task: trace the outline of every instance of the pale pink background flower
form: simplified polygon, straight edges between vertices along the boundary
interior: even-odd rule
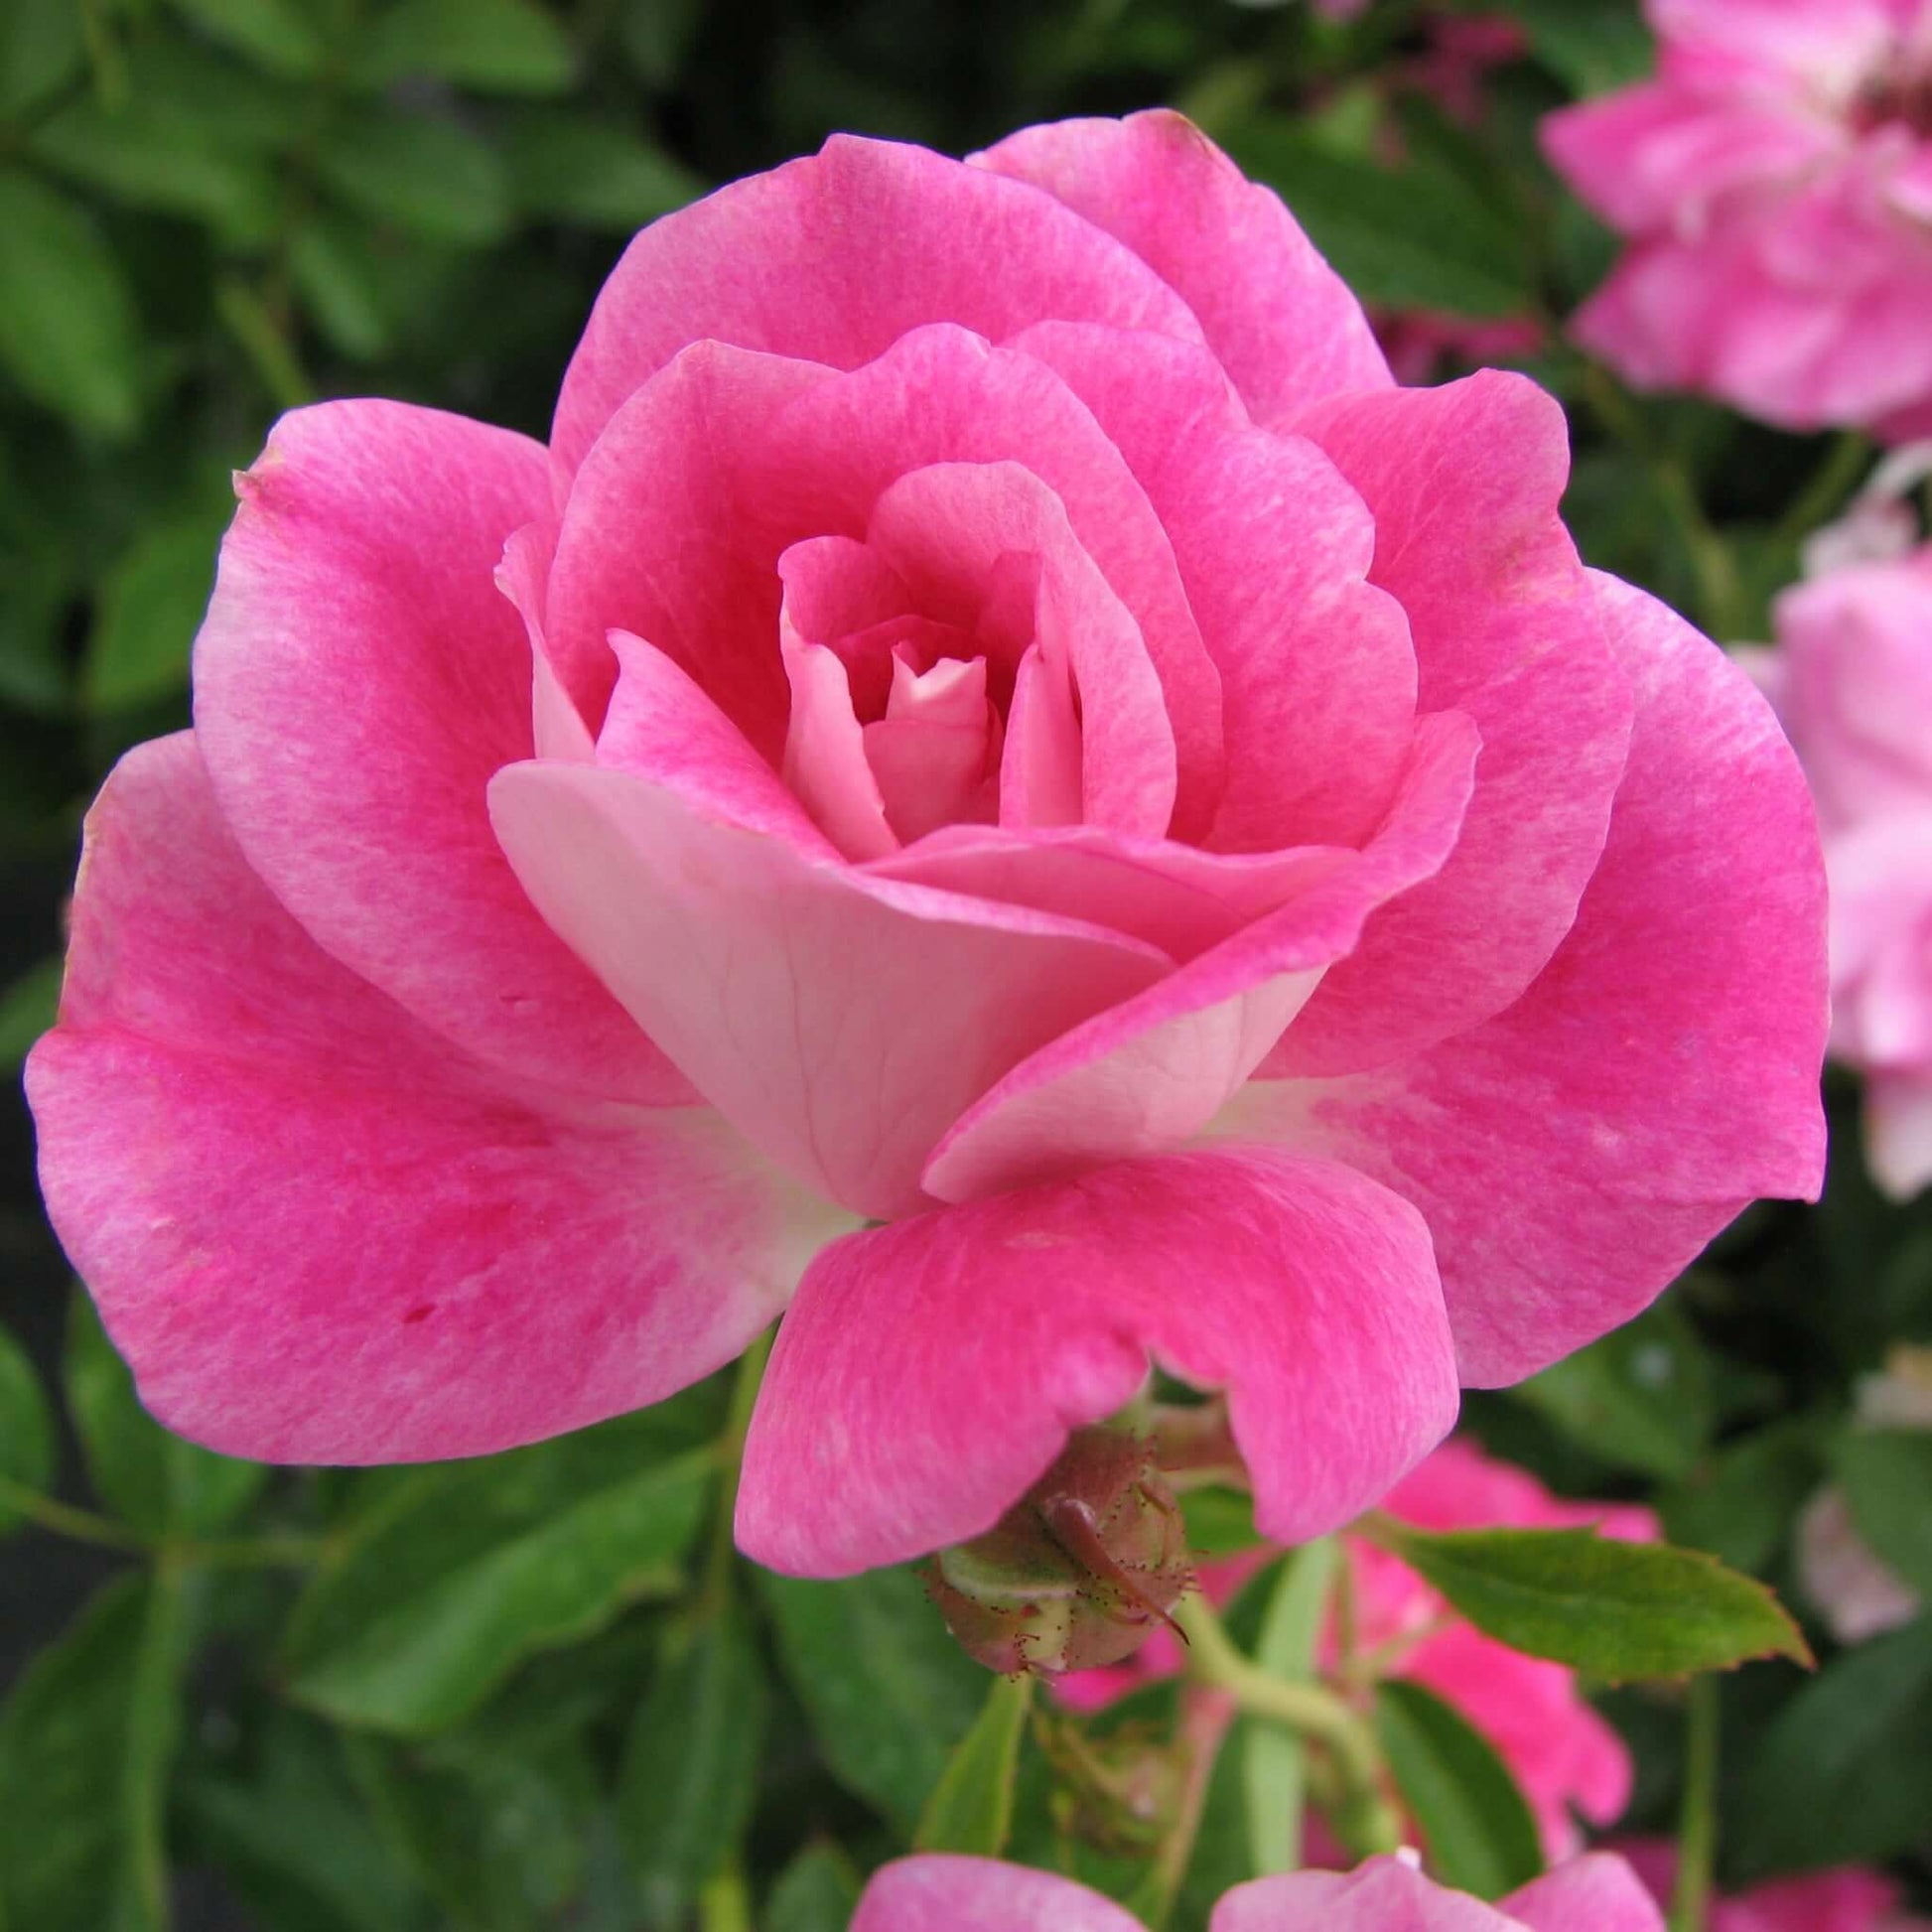
[[[1902,436],[1932,407],[1932,0],[1647,0],[1646,12],[1661,41],[1657,78],[1552,115],[1543,128],[1548,155],[1591,208],[1632,241],[1614,274],[1574,319],[1576,338],[1639,386],[1700,390],[1780,426],[1872,425]]]
[[[1445,1600],[1406,1564],[1360,1539],[1345,1540],[1359,1649],[1391,1653],[1386,1675],[1419,1683],[1451,1705],[1489,1740],[1510,1768],[1537,1818],[1547,1857],[1559,1861],[1582,1848],[1577,1813],[1598,1827],[1613,1823],[1628,1803],[1633,1773],[1629,1752],[1612,1726],[1589,1706],[1568,1668],[1512,1650],[1451,1615]],[[1570,1501],[1555,1497],[1527,1472],[1488,1455],[1469,1440],[1447,1442],[1393,1490],[1380,1506],[1391,1515],[1427,1530],[1592,1527],[1624,1541],[1654,1541],[1660,1530],[1652,1512],[1641,1506]],[[1159,1631],[1129,1665],[1076,1674],[1056,1683],[1056,1692],[1077,1710],[1098,1709],[1137,1685],[1175,1672],[1183,1661],[1173,1637]],[[1205,1568],[1202,1585],[1217,1601],[1225,1598],[1268,1557],[1264,1550]]]
[[[1663,1932],[1662,1920],[1636,1876],[1614,1856],[1596,1855],[1566,1864],[1492,1906],[1433,1883],[1406,1858],[1377,1859],[1350,1872],[1306,1871],[1256,1880],[1230,1889],[1212,1911],[1208,1932]],[[851,1932],[1143,1932],[1138,1919],[1104,1897],[1056,1873],[954,1855],[922,1855],[890,1863],[873,1875],[853,1920]]]
[[[1817,796],[1831,882],[1832,1051],[1867,1076],[1867,1154],[1875,1176],[1894,1195],[1909,1195],[1932,1179],[1932,545],[1897,559],[1843,567],[1783,593],[1774,612],[1780,649],[1767,663],[1770,688]]]
[[[91,812],[60,1022],[28,1069],[50,1213],[156,1415],[216,1449],[291,1461],[407,1459],[503,1449],[658,1399],[729,1360],[789,1303],[748,1440],[737,1532],[771,1567],[830,1576],[910,1557],[984,1532],[1053,1460],[1070,1427],[1113,1414],[1159,1362],[1228,1396],[1264,1534],[1293,1543],[1353,1517],[1448,1432],[1459,1383],[1516,1380],[1639,1311],[1750,1197],[1814,1191],[1821,1167],[1822,885],[1809,799],[1775,721],[1741,673],[1663,606],[1582,566],[1558,515],[1569,463],[1561,410],[1525,378],[1489,373],[1432,391],[1396,388],[1359,308],[1281,207],[1177,115],[1031,128],[970,162],[854,137],[672,213],[637,236],[604,290],[565,379],[549,445],[401,403],[336,402],[290,414],[246,477],[195,660],[195,729],[124,759]]]

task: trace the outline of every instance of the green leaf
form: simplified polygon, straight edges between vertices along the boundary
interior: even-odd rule
[[[1416,1570],[1479,1630],[1527,1654],[1555,1659],[1610,1683],[1731,1667],[1748,1659],[1780,1655],[1809,1665],[1810,1653],[1798,1627],[1767,1588],[1699,1552],[1606,1540],[1587,1530],[1489,1530],[1431,1535],[1380,1516],[1373,1521],[1373,1538]]]
[[[693,200],[704,192],[703,182],[620,122],[590,117],[578,106],[564,108],[526,108],[505,119],[502,131],[502,151],[514,203],[527,215],[627,232]]]
[[[76,78],[84,67],[85,47],[82,10],[71,0],[11,0],[0,12],[0,118],[11,118],[52,95]]]
[[[1185,1492],[1180,1499],[1190,1551],[1201,1557],[1217,1557],[1251,1549],[1264,1541],[1254,1525],[1252,1496],[1234,1490],[1212,1486]]]
[[[606,1625],[627,1601],[672,1593],[682,1582],[681,1560],[698,1529],[715,1459],[703,1449],[640,1467],[636,1430],[609,1426],[501,1456],[417,1471],[390,1490],[384,1505],[357,1522],[295,1606],[286,1643],[294,1696],[341,1722],[415,1734],[433,1731],[473,1711],[523,1657],[588,1636]]]
[[[406,76],[420,75],[483,91],[550,94],[568,89],[574,77],[574,55],[560,24],[535,0],[400,0],[376,18],[360,39],[350,72],[354,82],[381,89]]]
[[[649,1695],[638,1708],[630,1729],[618,1803],[626,1852],[641,1894],[644,1925],[658,1932],[676,1932],[688,1921],[701,1887],[735,1850],[749,1822],[757,1787],[769,1697],[761,1663],[740,1612],[729,1609],[677,1634],[667,1646]]]
[[[1932,1616],[1915,1623],[1867,1642],[1836,1659],[1783,1706],[1754,1750],[1736,1805],[1726,1807],[1727,1851],[1743,1873],[1881,1862],[1924,1843],[1927,1792],[1932,1789]]]
[[[263,1924],[282,1932],[415,1932],[420,1923],[420,1890],[383,1844],[343,1775],[338,1744],[324,1725],[295,1711],[277,1707],[262,1725],[258,1756],[244,1774],[191,1778],[183,1793],[183,1812],[199,1862],[217,1864]]]
[[[1245,170],[1277,190],[1322,251],[1362,301],[1395,309],[1429,309],[1475,317],[1517,315],[1528,305],[1531,279],[1522,231],[1466,184],[1445,171],[1414,167],[1395,173],[1364,160],[1325,151],[1284,118],[1257,118],[1228,130],[1226,146]]]
[[[910,1569],[878,1570],[840,1583],[817,1583],[759,1572],[757,1579],[774,1622],[787,1677],[807,1712],[821,1753],[834,1776],[909,1835],[983,1703],[986,1674],[959,1649]]]
[[[65,971],[65,961],[55,956],[28,970],[0,992],[0,1066],[11,1074],[18,1071],[32,1045],[55,1022]]]
[[[1302,1824],[1306,1806],[1306,1749],[1301,1736],[1278,1725],[1250,1725],[1243,1744],[1243,1771],[1251,1862],[1257,1875],[1295,1870],[1302,1863]],[[1289,1557],[1268,1600],[1254,1654],[1255,1661],[1272,1676],[1291,1682],[1311,1681],[1330,1593],[1340,1561],[1338,1546],[1329,1538],[1304,1546]]]
[[[1659,1505],[1670,1541],[1709,1551],[1732,1568],[1760,1575],[1774,1563],[1800,1508],[1819,1480],[1820,1462],[1810,1425],[1801,1422],[1763,1430],[1716,1452],[1682,1483],[1661,1495]]]
[[[165,1431],[141,1408],[129,1370],[105,1333],[88,1295],[77,1289],[71,1298],[64,1368],[69,1410],[80,1441],[90,1480],[100,1502],[129,1524],[152,1537],[204,1536],[225,1527],[249,1505],[269,1476],[266,1465],[215,1454]]]
[[[374,359],[389,346],[391,330],[383,298],[382,284],[364,235],[353,221],[323,209],[296,228],[290,240],[290,268],[305,307],[335,347],[355,359]]]
[[[1859,1531],[1884,1563],[1921,1594],[1932,1598],[1932,1432],[1902,1430],[1867,1432],[1855,1430],[1841,1437],[1832,1452],[1832,1463]]]
[[[152,1578],[124,1576],[98,1592],[60,1641],[37,1656],[17,1685],[0,1722],[0,1897],[12,1922],[39,1932],[166,1932],[170,1894],[164,1825],[167,1785],[179,1731],[181,1679],[188,1647],[187,1582],[165,1566]]]
[[[1526,29],[1535,57],[1580,94],[1595,94],[1648,76],[1654,65],[1654,48],[1639,9],[1627,0],[1507,0],[1508,9]]]
[[[1433,1873],[1448,1885],[1492,1901],[1537,1876],[1543,1865],[1537,1824],[1520,1790],[1494,1747],[1451,1707],[1419,1685],[1390,1678],[1376,1688],[1376,1728],[1398,1787],[1426,1842]]]
[[[141,407],[136,362],[137,333],[132,300],[121,267],[89,212],[22,172],[0,169],[0,364],[31,396],[82,428],[120,439],[133,430]]]
[[[35,1492],[44,1492],[52,1480],[55,1463],[55,1438],[52,1411],[31,1359],[10,1330],[0,1326],[0,1475]],[[21,1518],[0,1499],[0,1535],[18,1527]]]
[[[621,0],[618,21],[619,42],[634,70],[650,87],[667,89],[677,76],[698,22],[702,0]]]
[[[79,99],[36,129],[27,144],[28,152],[46,167],[130,207],[181,214],[209,225],[227,241],[244,244],[264,242],[273,234],[277,215],[277,187],[266,163],[255,155],[225,151],[146,95],[138,94],[112,112],[90,98]]]
[[[94,713],[140,706],[187,688],[191,647],[205,614],[213,580],[216,553],[228,512],[196,512],[155,526],[111,566],[102,582],[81,682],[83,704]]]
[[[921,1852],[969,1854],[995,1860],[1003,1854],[1011,1834],[1021,1745],[1032,1704],[1033,1678],[1026,1675],[994,1680],[979,1716],[954,1751],[925,1806],[913,1838],[913,1850]]]
[[[392,223],[431,238],[479,248],[498,240],[508,227],[511,213],[507,181],[501,162],[489,146],[452,121],[368,103],[337,119],[318,145],[317,168],[322,178],[343,200],[377,220]]]
[[[1685,1477],[1695,1466],[1710,1442],[1716,1421],[1709,1363],[1695,1330],[1677,1308],[1661,1304],[1623,1327],[1559,1362],[1516,1388],[1512,1394],[1539,1412],[1580,1445],[1606,1461],[1668,1479]]]
[[[759,1920],[760,1932],[846,1932],[857,1906],[861,1888],[849,1860],[832,1844],[821,1842],[809,1845],[796,1854],[776,1878]]]
[[[276,74],[297,79],[315,75],[327,52],[322,36],[301,0],[171,0],[177,11],[216,42]]]

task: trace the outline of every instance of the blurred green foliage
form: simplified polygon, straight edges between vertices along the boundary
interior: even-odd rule
[[[251,460],[279,409],[363,391],[452,407],[540,434],[578,328],[626,233],[712,185],[853,128],[962,151],[1033,119],[1173,102],[1284,194],[1372,305],[1545,324],[1531,368],[1569,404],[1579,446],[1570,516],[1589,559],[1648,585],[1726,637],[1763,634],[1767,596],[1796,572],[1796,542],[1851,486],[1848,458],[1692,402],[1633,399],[1546,333],[1602,271],[1608,241],[1552,184],[1534,149],[1542,111],[1642,70],[1649,53],[1631,0],[1507,0],[1531,51],[1490,76],[1482,119],[1465,127],[1415,83],[1425,7],[1381,0],[1353,27],[1222,0],[4,0],[0,5],[0,862],[13,908],[0,975],[0,1058],[15,1067],[57,997],[59,913],[85,799],[126,745],[187,721],[189,652],[231,500],[227,473]],[[82,1297],[72,1299],[34,1202],[24,1115],[9,1117],[4,1234],[10,1333],[0,1328],[0,1497],[16,1676],[0,1724],[0,1922],[21,1932],[258,1926],[274,1932],[681,1928],[820,1932],[844,1926],[864,1870],[923,1835],[1061,1863],[1145,1905],[1155,1845],[1093,1832],[1094,1794],[1067,1765],[1122,1762],[1173,1717],[1171,1692],[1129,1701],[1078,1745],[1018,1712],[951,1643],[906,1572],[821,1585],[750,1573],[724,1535],[734,1442],[727,1377],[646,1414],[488,1461],[404,1470],[272,1472],[181,1445],[149,1422]],[[1653,1499],[1679,1540],[1788,1588],[1795,1513],[1828,1472],[1845,1482],[1859,1525],[1903,1575],[1930,1586],[1925,1441],[1848,1431],[1852,1387],[1897,1338],[1932,1340],[1932,1206],[1888,1208],[1863,1178],[1851,1095],[1840,1093],[1832,1189],[1820,1210],[1756,1209],[1646,1318],[1517,1391],[1470,1402],[1483,1438],[1572,1493]],[[1814,1628],[1824,1670],[1762,1664],[1725,1681],[1722,1861],[1731,1876],[1863,1857],[1924,1878],[1932,1847],[1932,1620],[1844,1653]],[[1526,1859],[1520,1803],[1480,1739],[1422,1693],[1396,1692],[1380,1719],[1413,1800],[1492,1890]],[[1255,1868],[1251,1795],[1301,1771],[1244,1719],[1212,1776],[1174,1924],[1195,1927],[1214,1888]],[[1634,1824],[1668,1829],[1677,1799],[1682,1700],[1642,1686],[1607,1700],[1640,1757]],[[1189,1498],[1202,1542],[1237,1549],[1253,1532],[1237,1498]],[[1230,1622],[1251,1641],[1288,1643],[1259,1589]]]

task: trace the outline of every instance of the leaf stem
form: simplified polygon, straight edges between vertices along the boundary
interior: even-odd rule
[[[707,1557],[703,1597],[707,1605],[721,1605],[729,1595],[735,1551],[734,1524],[744,1448],[759,1390],[775,1335],[775,1327],[766,1329],[751,1343],[741,1357],[733,1385],[725,1429],[717,1445],[721,1473],[720,1496]]]
[[[144,1555],[151,1546],[135,1532],[99,1514],[60,1502],[12,1478],[0,1474],[0,1511],[16,1514],[39,1527],[73,1540]]]
[[[1844,506],[1871,460],[1871,448],[1864,436],[1856,430],[1845,430],[1836,437],[1824,459],[1779,521],[1778,535],[1793,541],[1804,537],[1831,519]]]
[[[1717,1677],[1708,1674],[1694,1679],[1689,1692],[1684,1793],[1680,1817],[1678,1873],[1669,1922],[1670,1932],[1705,1932],[1713,1884],[1717,1827],[1717,1788],[1720,1758],[1720,1686]]]
[[[150,1537],[95,1512],[63,1503],[9,1477],[0,1474],[0,1511],[14,1513],[50,1533],[127,1554],[190,1566],[235,1568],[302,1567],[319,1560],[325,1546],[322,1538],[292,1535],[201,1542],[191,1539]]]
[[[1193,1680],[1223,1690],[1248,1715],[1281,1725],[1323,1746],[1329,1753],[1350,1801],[1352,1835],[1360,1839],[1364,1853],[1393,1851],[1402,1843],[1399,1819],[1381,1795],[1383,1765],[1380,1748],[1372,1729],[1344,1700],[1321,1685],[1276,1678],[1238,1651],[1206,1599],[1197,1593],[1183,1600],[1173,1615],[1189,1646],[1187,1669]]]

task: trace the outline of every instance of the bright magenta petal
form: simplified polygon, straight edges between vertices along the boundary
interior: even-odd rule
[[[566,376],[551,439],[559,460],[573,469],[624,399],[689,344],[708,340],[853,369],[924,323],[951,322],[997,342],[1048,316],[1095,321],[1199,339],[1199,325],[1178,296],[1136,254],[1041,191],[908,145],[835,135],[818,155],[740,182],[653,223],[634,239],[605,286]]]
[[[1195,1385],[1228,1390],[1233,1427],[1254,1478],[1257,1520],[1266,1536],[1293,1543],[1335,1527],[1375,1500],[1447,1432],[1457,1404],[1450,1351],[1426,1231],[1409,1205],[1348,1170],[1258,1148],[1118,1164],[1061,1185],[1026,1189],[855,1234],[820,1253],[780,1332],[748,1441],[738,1519],[739,1545],[755,1560],[793,1574],[837,1576],[906,1559],[983,1533],[1045,1470],[1073,1428],[1108,1417],[1136,1394],[1153,1358]]]
[[[491,771],[533,750],[531,650],[522,620],[492,579],[511,535],[549,512],[549,480],[542,447],[498,429],[407,405],[361,401],[321,405],[285,416],[248,474],[195,656],[197,733],[225,818],[253,868],[320,945],[453,1041],[513,1073],[590,1093],[667,1103],[690,1100],[689,1089],[536,915],[499,853],[483,796]]]
[[[730,1359],[774,1314],[810,1248],[837,1222],[776,1177],[707,1109],[645,1109],[502,1084],[316,947],[245,865],[223,825],[190,735],[139,747],[116,767],[91,814],[60,1025],[35,1050],[28,1070],[49,1212],[154,1413],[183,1434],[228,1452],[281,1461],[378,1461],[477,1454],[559,1433],[661,1399]]]
[[[1080,922],[873,877],[804,848],[818,834],[796,814],[803,836],[744,828],[749,819],[720,809],[725,798],[756,801],[761,771],[773,812],[792,802],[692,684],[652,653],[662,671],[653,712],[659,763],[622,770],[574,764],[522,764],[499,773],[490,790],[495,825],[517,873],[546,916],[633,1015],[649,1015],[666,1053],[754,1145],[822,1193],[868,1215],[901,1214],[922,1204],[917,1176],[933,1145],[959,1113],[1031,1050],[1156,980],[1170,962],[1151,946]]]
[[[1825,1131],[1816,1088],[1826,1029],[1823,878],[1810,797],[1774,716],[1741,671],[1661,604],[1606,577],[1591,579],[1638,695],[1638,719],[1607,844],[1569,937],[1529,993],[1498,1019],[1385,1073],[1331,1082],[1257,1082],[1229,1108],[1228,1132],[1246,1136],[1272,1111],[1287,1141],[1357,1163],[1422,1206],[1436,1240],[1465,1382],[1484,1385],[1518,1380],[1634,1315],[1748,1201],[1761,1195],[1814,1196],[1821,1179]]]
[[[928,1854],[889,1863],[872,1876],[851,1923],[850,1932],[1145,1932],[1140,1922],[1122,1908],[1075,1881],[1049,1872],[974,1857]]]
[[[1134,249],[1176,289],[1199,319],[1202,333],[1260,422],[1281,425],[1314,402],[1344,391],[1390,387],[1392,378],[1358,302],[1315,250],[1274,192],[1248,181],[1197,127],[1173,111],[1154,110],[1119,121],[1078,120],[1028,128],[973,159],[978,166],[1035,183]],[[1040,316],[1085,321],[1064,307],[1041,307]]]
[[[1490,371],[1436,390],[1405,390],[1333,405],[1305,424],[1375,512],[1376,549],[1370,580],[1398,598],[1411,621],[1424,711],[1452,707],[1473,717],[1483,740],[1474,795],[1453,855],[1435,879],[1391,904],[1371,923],[1356,954],[1330,974],[1267,1071],[1302,1074],[1348,1072],[1388,1063],[1501,1011],[1528,986],[1566,933],[1601,852],[1630,732],[1630,689],[1558,509],[1569,467],[1563,412],[1527,379]]]

